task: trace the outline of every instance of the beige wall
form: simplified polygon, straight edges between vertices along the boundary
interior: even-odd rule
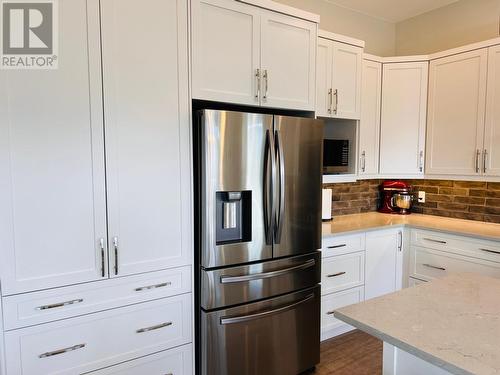
[[[500,0],[463,0],[450,5],[401,22],[396,25],[396,54],[401,55],[426,54],[448,49],[475,42],[497,37],[499,34]]]
[[[320,28],[329,31],[360,39],[366,41],[366,46],[365,51],[372,54],[383,56],[393,56],[395,53],[395,24],[387,22],[335,5],[324,0],[275,0],[281,3],[311,12],[319,14],[321,18]]]

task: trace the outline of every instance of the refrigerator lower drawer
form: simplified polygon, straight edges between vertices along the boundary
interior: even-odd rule
[[[209,312],[201,311],[201,375],[257,375],[266,374],[295,375],[315,366],[320,361],[320,286],[271,299],[228,309]]]
[[[250,265],[232,267],[215,270],[202,270],[201,275],[201,297],[200,302],[203,309],[208,310],[240,304],[272,297],[303,289],[310,288],[319,283],[321,279],[321,252],[315,252],[310,254],[299,256],[262,262]]]

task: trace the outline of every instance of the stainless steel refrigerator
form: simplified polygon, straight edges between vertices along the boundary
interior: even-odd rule
[[[205,375],[294,375],[314,367],[319,361],[320,325],[320,289],[321,201],[323,122],[315,119],[225,111],[206,110],[197,112],[195,165],[197,194],[196,212],[198,220],[196,244],[199,273],[197,280],[198,348],[198,373]]]

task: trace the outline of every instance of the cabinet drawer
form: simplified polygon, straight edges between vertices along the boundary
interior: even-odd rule
[[[139,359],[124,363],[101,370],[89,373],[91,375],[137,375],[141,374],[148,375],[163,375],[167,374],[178,375],[190,375],[193,373],[192,366],[192,345],[188,344],[180,347],[144,357]]]
[[[438,232],[413,229],[411,236],[411,244],[417,246],[423,247],[455,253],[461,255],[499,262],[500,262],[500,242],[478,239],[470,237],[443,233]]]
[[[335,318],[333,314],[335,310],[349,305],[358,303],[364,300],[364,288],[362,287],[352,289],[323,296],[321,299],[321,331],[323,332],[337,328],[345,324],[345,323]]]
[[[328,237],[322,239],[322,257],[324,258],[339,255],[355,252],[361,251],[365,250],[365,232],[360,234],[341,236]]]
[[[448,252],[444,252],[432,249],[428,249],[415,246],[411,246],[410,251],[410,276],[416,278],[426,281],[446,276],[450,273],[463,272],[477,273],[486,276],[500,278],[500,264],[486,260],[464,256]]]
[[[365,256],[364,252],[357,252],[357,253],[342,255],[323,259],[322,264],[322,275],[321,279],[322,287],[322,295],[327,294],[362,285],[364,282],[364,276]]]
[[[409,287],[413,287],[418,285],[426,283],[426,281],[418,279],[411,277],[409,277],[409,279],[408,283]]]
[[[88,372],[147,355],[191,342],[192,313],[191,308],[191,293],[168,298],[70,319],[12,331],[5,332],[6,360],[7,374],[25,375],[72,374]]]
[[[181,268],[109,280],[20,295],[10,296],[3,298],[4,318],[5,331],[96,312],[174,295],[186,293],[191,290],[191,266]]]

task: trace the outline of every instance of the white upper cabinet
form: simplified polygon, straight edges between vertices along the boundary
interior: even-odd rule
[[[428,62],[413,62],[411,63],[386,63],[383,67],[380,157],[380,174],[385,175],[423,175],[424,169],[424,159],[427,103]]]
[[[332,113],[332,84],[332,72],[333,50],[333,41],[323,38],[318,38],[317,48],[316,71],[316,115],[319,117],[329,117]]]
[[[192,84],[193,98],[214,101],[302,110],[314,110],[315,103],[315,70],[317,23],[277,13],[231,0],[192,0]]]
[[[102,278],[101,238],[105,247],[106,227],[104,161],[99,32],[99,0],[73,0],[59,5],[59,68],[55,70],[0,70],[0,208],[0,272],[2,279],[2,293],[6,295],[96,280]]]
[[[500,176],[500,46],[489,47],[488,66],[488,78],[487,95],[486,118],[484,140],[483,163],[483,173],[489,176]]]
[[[379,170],[379,155],[380,133],[380,117],[381,105],[382,83],[382,63],[367,60],[363,60],[362,98],[361,115],[359,134],[359,175],[366,176],[377,175]]]
[[[268,107],[285,108],[309,110],[313,111],[315,102],[315,66],[317,25],[310,22],[263,10],[261,20],[261,105]]]
[[[260,77],[260,9],[231,0],[193,0],[192,5],[192,66],[193,98],[250,105],[258,105],[260,101],[257,84]]]
[[[139,8],[135,0],[101,0],[102,15],[103,65],[107,165],[110,273],[119,276],[156,270],[188,264],[191,251],[190,244],[190,189],[189,118],[187,83],[187,1],[145,0]],[[136,51],[147,51],[147,59]],[[139,23],[141,28],[129,27],[132,23]]]
[[[431,62],[430,67],[428,124],[427,133],[427,149],[426,174],[477,175],[481,173],[482,150],[484,127],[487,75],[487,66],[488,52],[486,48],[438,59]],[[495,107],[498,115],[498,104],[494,103],[491,108]],[[489,133],[497,131],[490,126]],[[494,96],[499,94],[493,91],[490,95]],[[494,71],[490,77],[496,76]],[[494,147],[493,153],[498,152]],[[490,66],[494,69],[494,63]]]

